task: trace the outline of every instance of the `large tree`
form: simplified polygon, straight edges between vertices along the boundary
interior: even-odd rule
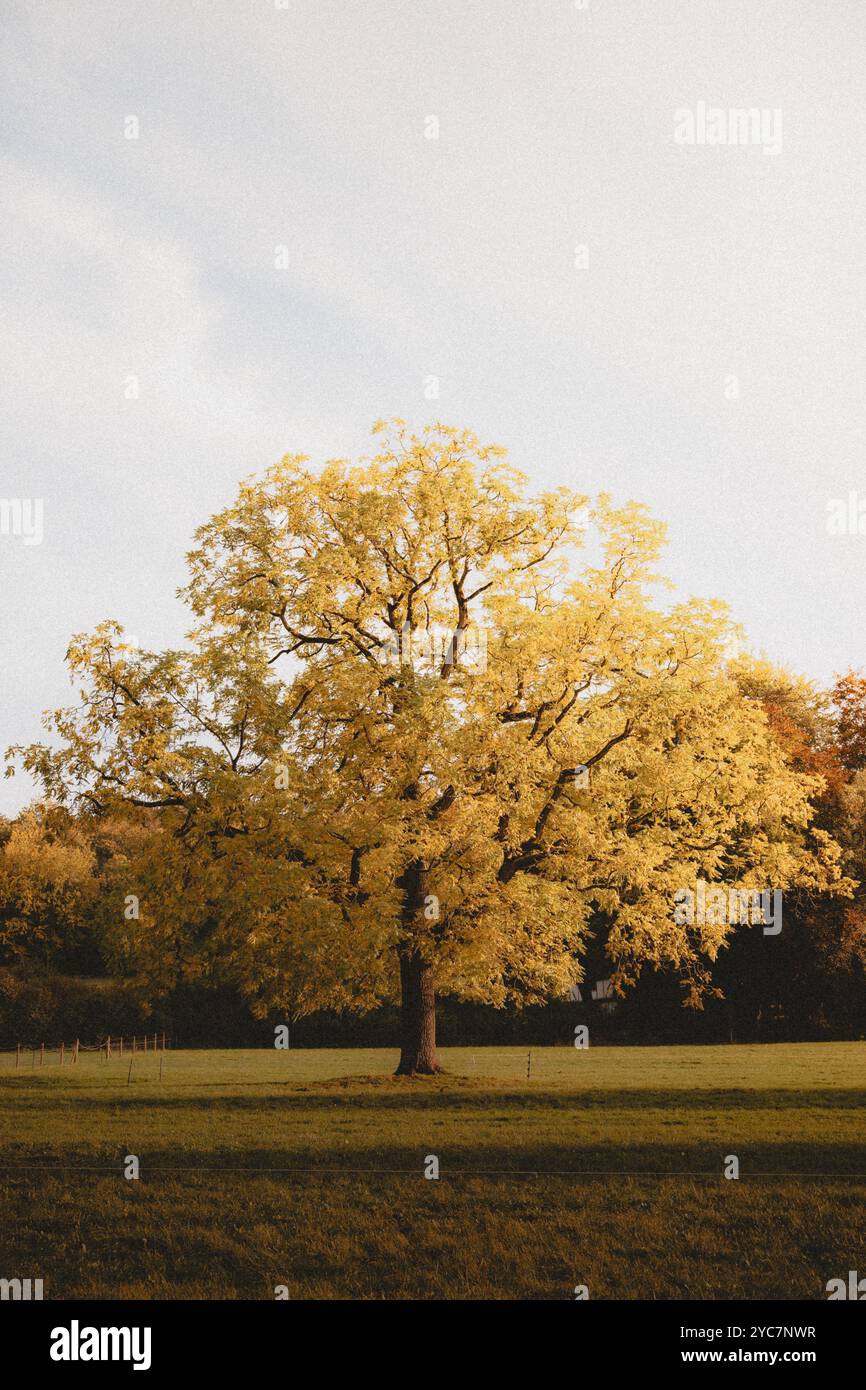
[[[25,749],[25,761],[57,798],[76,796],[100,816],[120,802],[157,811],[161,829],[130,880],[117,885],[121,949],[156,980],[219,972],[242,986],[258,1009],[364,1008],[398,995],[402,1003],[401,1073],[436,1071],[435,992],[499,1004],[563,994],[580,976],[580,959],[594,920],[606,922],[606,946],[625,985],[647,961],[673,965],[697,994],[729,929],[724,923],[677,923],[673,893],[701,878],[749,889],[830,882],[838,872],[831,838],[810,828],[810,799],[821,782],[790,767],[761,707],[726,672],[730,619],[715,601],[659,605],[654,574],[664,529],[634,503],[619,509],[561,488],[534,496],[497,449],[442,425],[414,435],[398,420],[378,432],[376,456],[357,465],[339,459],[312,470],[303,456],[285,457],[198,531],[185,592],[196,621],[184,650],[150,654],[127,646],[116,623],[73,641],[68,655],[82,701],[51,720],[61,746]],[[141,915],[121,923],[120,896],[141,893]]]

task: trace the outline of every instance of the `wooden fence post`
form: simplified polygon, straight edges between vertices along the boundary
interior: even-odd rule
[[[43,1041],[40,1046],[40,1066],[44,1065],[44,1059],[45,1045]]]
[[[20,1066],[20,1058],[21,1046],[19,1042],[16,1046],[16,1071]]]
[[[64,1063],[64,1054],[65,1046],[64,1042],[61,1042],[59,1050],[60,1052],[60,1065],[62,1066]]]
[[[73,1055],[72,1059],[73,1063],[77,1063],[78,1058],[79,1046],[79,1041],[80,1040],[76,1039],[73,1050]]]

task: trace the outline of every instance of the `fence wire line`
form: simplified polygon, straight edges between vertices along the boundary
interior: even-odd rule
[[[98,1053],[110,1058],[115,1055],[119,1057],[162,1053],[173,1041],[164,1033],[155,1033],[109,1036],[95,1042],[81,1042],[78,1038],[72,1042],[61,1041],[55,1044],[21,1042],[12,1047],[0,1049],[0,1055],[15,1059],[16,1065],[29,1053],[34,1064],[38,1055],[40,1065],[44,1065],[46,1056],[54,1060],[56,1064],[65,1064],[67,1057],[72,1065],[82,1053]]]

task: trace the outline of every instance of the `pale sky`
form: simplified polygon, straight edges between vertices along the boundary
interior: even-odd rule
[[[866,214],[866,5],[857,0],[818,5],[777,0],[419,0],[222,0],[3,0],[0,46],[2,196],[0,502],[43,500],[42,544],[28,544],[0,506],[0,746],[39,737],[39,711],[72,698],[63,660],[69,635],[113,616],[148,648],[179,642],[189,623],[176,594],[194,526],[232,498],[239,480],[290,451],[322,459],[366,452],[374,419],[399,414],[415,425],[438,419],[503,444],[533,481],[641,499],[670,526],[666,568],[681,592],[727,599],[754,649],[824,682],[849,666],[866,667],[866,534],[827,534],[828,502],[855,493],[866,505],[866,471],[862,465]],[[677,143],[675,114],[699,106],[780,112],[781,146]],[[0,784],[0,810],[11,813],[33,794],[22,777]]]

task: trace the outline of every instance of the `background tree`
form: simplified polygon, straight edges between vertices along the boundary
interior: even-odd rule
[[[853,978],[858,1008],[858,1019],[861,1031],[866,1021],[866,678],[859,672],[850,671],[835,682],[830,694],[834,718],[834,739],[840,761],[849,772],[849,780],[840,793],[838,837],[844,848],[845,862],[849,872],[858,882],[851,904],[846,905],[830,962]]]
[[[44,968],[80,966],[94,955],[93,910],[96,897],[96,858],[81,825],[61,807],[37,804],[3,827],[0,850],[0,962],[27,962]]]
[[[726,672],[727,613],[717,602],[654,606],[656,564],[664,530],[634,503],[619,509],[561,488],[533,497],[496,448],[439,425],[415,436],[397,420],[367,462],[332,461],[314,472],[302,456],[286,457],[198,531],[186,594],[197,620],[185,650],[147,654],[127,646],[116,623],[72,642],[68,660],[82,687],[81,703],[51,720],[62,747],[25,749],[24,760],[56,798],[75,796],[101,816],[122,804],[157,814],[163,831],[139,857],[141,914],[118,924],[119,948],[156,982],[216,974],[238,984],[259,1010],[364,1009],[399,994],[402,1012],[400,1073],[436,1071],[435,992],[497,1004],[562,995],[576,979],[592,923],[604,920],[618,987],[635,980],[644,962],[665,963],[680,972],[692,999],[707,987],[709,965],[730,933],[726,923],[675,923],[673,893],[702,879],[745,887],[828,886],[839,878],[837,849],[828,833],[809,825],[820,778],[792,769],[764,711]]]
[[[837,678],[831,692],[831,698],[835,720],[834,735],[839,757],[844,766],[853,772],[866,769],[866,677],[852,670],[843,676]]]
[[[842,847],[842,865],[847,877],[829,893],[812,884],[795,887],[785,896],[783,933],[772,939],[748,930],[736,931],[718,960],[713,977],[724,996],[730,1040],[755,1040],[772,1036],[819,1036],[833,1030],[837,1036],[862,1026],[864,936],[855,891],[865,866],[858,843],[863,833],[862,824],[858,833],[858,801],[839,736],[839,712],[835,705],[835,692],[821,691],[811,682],[767,662],[747,658],[734,663],[732,673],[743,693],[762,706],[772,733],[794,770],[821,779],[813,799],[814,825]]]

